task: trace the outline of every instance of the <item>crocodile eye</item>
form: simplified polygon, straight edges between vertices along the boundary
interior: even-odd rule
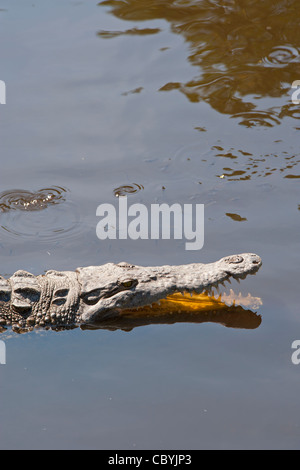
[[[135,284],[137,283],[132,280],[127,280],[129,281],[125,281],[121,283],[122,286],[126,288],[130,288],[135,285],[137,285]]]

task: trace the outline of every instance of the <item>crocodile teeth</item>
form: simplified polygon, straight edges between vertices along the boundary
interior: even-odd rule
[[[231,306],[240,305],[251,309],[256,310],[262,305],[262,301],[261,298],[252,296],[249,292],[247,296],[241,294],[241,292],[237,295],[231,288],[229,294],[225,293],[222,294],[222,302],[224,302],[227,306]]]
[[[203,289],[199,288],[201,289],[195,289],[194,293],[195,291],[195,294],[201,294],[203,291]]]

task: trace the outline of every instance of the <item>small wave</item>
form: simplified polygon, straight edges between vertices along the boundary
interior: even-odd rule
[[[288,45],[283,46],[279,46],[273,48],[269,55],[263,58],[262,62],[265,66],[274,67],[283,67],[293,62],[299,62],[299,50],[295,47]]]
[[[77,234],[81,227],[79,209],[72,201],[67,200],[67,196],[68,190],[61,187],[55,186],[34,192],[23,190],[11,190],[0,193],[0,221],[1,239],[5,241],[5,237],[9,237],[9,239],[34,239],[42,241],[56,240],[67,237],[70,238]]]
[[[115,189],[114,190],[114,194],[116,197],[120,197],[125,196],[129,194],[133,194],[138,192],[144,189],[144,186],[140,184],[132,183],[134,184],[124,185],[123,185]]]
[[[260,126],[265,127],[273,127],[280,124],[282,122],[278,118],[271,113],[266,111],[248,111],[250,112],[239,113],[232,115],[231,118],[237,118],[240,120],[239,124],[249,128],[254,127]]]
[[[300,119],[300,112],[299,105],[289,104],[288,104],[281,107],[279,115],[280,119],[282,119],[286,117],[289,117],[295,119]]]
[[[35,192],[31,192],[26,190],[8,190],[0,193],[0,211],[7,212],[11,210],[32,211],[37,211],[42,210],[46,208],[50,205],[54,205],[65,201],[65,194],[67,191],[67,189],[56,186],[52,186],[54,187],[42,189]]]

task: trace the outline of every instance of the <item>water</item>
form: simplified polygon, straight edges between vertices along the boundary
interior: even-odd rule
[[[1,194],[17,194],[17,207],[0,212],[0,240],[1,274],[8,277],[21,268],[38,275],[48,269],[71,270],[79,266],[125,261],[142,265],[178,264],[213,261],[232,253],[252,252],[260,254],[264,263],[258,274],[242,281],[237,291],[262,299],[256,328],[227,327],[215,322],[144,325],[129,332],[103,330],[35,331],[20,336],[8,330],[0,336],[6,343],[7,365],[1,365],[0,449],[96,449],[225,449],[272,448],[298,449],[300,440],[299,367],[291,362],[291,343],[300,336],[298,288],[299,280],[299,178],[300,174],[299,129],[300,107],[292,102],[292,83],[300,78],[300,44],[297,1],[203,1],[164,1],[138,0],[101,2],[0,0],[1,78],[7,85],[7,104],[0,106]],[[96,207],[102,203],[117,204],[118,196],[126,194],[131,203],[205,203],[205,241],[202,251],[185,251],[185,240],[98,240],[96,236]],[[36,199],[38,190],[59,188],[61,198],[54,204],[23,205]]]

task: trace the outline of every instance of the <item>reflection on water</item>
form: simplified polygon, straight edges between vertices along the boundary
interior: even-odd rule
[[[186,172],[187,176],[200,174],[205,170],[205,180],[219,178],[229,181],[246,181],[259,178],[265,178],[273,175],[278,174],[287,179],[295,179],[299,178],[299,173],[300,153],[294,153],[292,146],[289,154],[287,145],[279,140],[272,143],[274,150],[278,148],[277,152],[263,153],[255,152],[251,149],[231,146],[225,147],[219,143],[203,149],[202,141],[198,144],[184,146],[178,150],[172,159],[166,160],[162,168],[162,172],[167,173],[172,173],[180,172],[183,176]],[[257,150],[256,146],[253,150]]]
[[[125,1],[106,0],[99,3],[100,6],[109,6],[111,13],[122,20],[141,21],[160,19],[166,20],[170,25],[173,33],[182,35],[189,46],[188,59],[192,65],[199,68],[199,75],[184,83],[171,81],[161,85],[160,91],[180,90],[192,103],[203,101],[207,102],[216,110],[237,119],[240,124],[249,127],[272,127],[280,124],[285,117],[300,119],[299,107],[291,103],[291,85],[300,74],[300,53],[299,4],[298,0],[267,0],[263,2],[256,0],[242,0],[238,2],[231,0],[219,2],[215,0],[193,1],[183,1],[167,0],[161,3],[154,0],[129,0]],[[266,97],[279,98],[285,97],[290,102],[270,107],[258,108],[257,99]],[[137,34],[137,28],[121,32],[101,32],[98,36],[107,38],[122,34]],[[159,29],[151,32],[160,33]]]
[[[250,309],[257,310],[262,303],[261,299],[254,297],[249,294],[245,297],[235,294],[231,289],[229,294],[220,294],[218,298],[205,294],[183,294],[177,293],[170,296],[151,306],[141,308],[137,310],[123,310],[119,316],[111,319],[106,319],[99,323],[92,325],[83,326],[83,329],[108,329],[112,330],[121,329],[129,331],[135,327],[152,324],[172,324],[180,322],[191,323],[203,323],[210,322],[217,323],[230,328],[255,329],[261,324],[261,316]]]
[[[134,328],[154,324],[197,323],[205,323],[210,322],[219,324],[229,328],[251,329],[255,329],[259,327],[261,323],[261,316],[256,312],[262,304],[262,300],[249,294],[245,297],[240,293],[237,295],[231,288],[228,294],[224,292],[216,298],[212,295],[206,293],[189,295],[188,293],[183,294],[179,293],[173,294],[157,303],[136,309],[125,309],[115,314],[106,315],[103,319],[79,326],[83,330],[93,330],[104,329],[112,331],[119,330],[130,331]],[[60,331],[77,328],[77,325],[61,326],[49,325],[44,327],[35,327],[38,329]],[[10,328],[16,333],[21,334],[26,333],[35,329],[33,326],[24,326],[14,325]],[[2,303],[0,310],[0,320],[1,318],[1,311],[4,316],[7,312]],[[0,325],[0,332],[4,332],[8,331],[7,327]]]
[[[224,306],[222,309],[210,310],[204,310],[196,313],[190,312],[184,313],[175,311],[171,314],[166,311],[159,314],[154,314],[150,312],[142,314],[130,313],[113,320],[106,320],[101,323],[93,325],[84,325],[80,328],[84,330],[91,330],[104,329],[112,331],[119,330],[130,331],[134,328],[148,325],[161,324],[192,323],[215,323],[229,328],[248,329],[255,329],[259,327],[261,323],[261,316],[250,310],[245,310],[239,306],[234,306],[228,307]]]
[[[122,96],[126,96],[130,94],[136,94],[140,93],[143,89],[143,87],[138,87],[132,90],[126,91],[128,92],[124,92],[123,91]]]
[[[78,209],[74,203],[67,198],[68,190],[62,187],[55,186],[42,189],[35,192],[31,192],[26,190],[9,190],[5,191],[0,194],[0,222],[1,240],[5,240],[6,235],[9,239],[16,238],[32,239],[35,238],[46,241],[59,239],[62,235],[70,237],[80,229],[80,218]]]
[[[226,213],[226,216],[230,217],[232,220],[237,221],[247,221],[247,218],[242,217],[238,214],[232,213]]]
[[[222,176],[230,181],[239,180],[239,181],[262,177],[267,177],[275,173],[282,173],[284,178],[295,178],[299,177],[289,172],[300,163],[300,154],[289,155],[279,154],[270,154],[258,155],[256,156],[239,150],[235,153],[239,154],[240,160],[232,162],[232,166],[236,166],[240,169],[235,169],[227,166],[223,167],[223,171]],[[228,152],[220,147],[221,152],[220,152],[214,156],[234,159],[235,157],[233,153],[231,153],[234,149]]]
[[[147,28],[141,29],[137,28],[133,28],[125,31],[100,31],[97,33],[99,37],[106,38],[112,38],[124,35],[148,35],[155,34],[161,31],[159,28]]]

